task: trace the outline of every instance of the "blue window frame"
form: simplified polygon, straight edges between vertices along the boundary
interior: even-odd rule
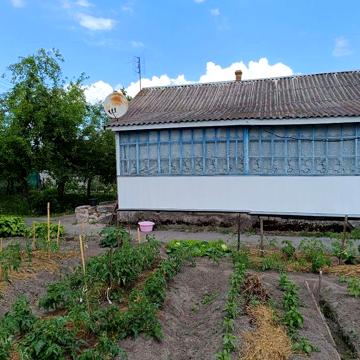
[[[358,144],[359,128],[358,124],[330,124],[332,125],[274,126],[254,126],[250,127],[238,126],[206,128],[175,129],[120,132],[119,140],[120,156],[120,176],[182,176],[227,175],[295,176],[360,175],[359,148]]]

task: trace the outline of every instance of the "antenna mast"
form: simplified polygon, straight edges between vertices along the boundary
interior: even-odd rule
[[[142,72],[141,63],[141,58],[139,56],[135,56],[136,62],[136,73],[138,74],[140,87],[140,92],[142,88],[142,82],[141,84],[142,78],[141,70]]]

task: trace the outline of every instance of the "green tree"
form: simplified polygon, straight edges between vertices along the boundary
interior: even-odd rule
[[[58,50],[53,50],[49,52],[41,48],[36,54],[21,58],[19,62],[9,66],[13,87],[2,100],[2,110],[6,131],[13,136],[12,143],[7,146],[5,141],[2,145],[7,149],[11,148],[12,144],[16,144],[14,156],[8,159],[15,162],[22,161],[23,166],[13,167],[9,164],[5,165],[12,169],[12,177],[17,177],[26,190],[26,179],[31,170],[46,171],[56,180],[59,199],[63,197],[66,183],[75,172],[74,163],[75,151],[80,134],[81,128],[86,112],[86,102],[82,86],[84,75],[72,81],[64,77],[60,65],[65,61]],[[27,154],[23,158],[21,154]]]

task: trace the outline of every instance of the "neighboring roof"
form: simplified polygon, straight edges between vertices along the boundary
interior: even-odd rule
[[[130,103],[128,112],[121,118],[111,123],[109,127],[133,126],[163,124],[224,120],[259,119],[257,120],[280,119],[346,117],[360,116],[360,71],[348,71],[346,72],[328,73],[309,75],[298,75],[286,77],[262,79],[185,85],[147,88],[142,89]]]

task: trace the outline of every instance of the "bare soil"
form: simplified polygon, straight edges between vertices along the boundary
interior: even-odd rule
[[[129,360],[206,360],[215,359],[215,355],[220,349],[222,341],[222,323],[224,316],[223,310],[225,306],[230,277],[232,273],[232,265],[230,259],[224,259],[218,264],[206,258],[196,260],[196,267],[186,266],[174,279],[169,285],[166,301],[159,314],[164,336],[163,340],[159,342],[145,336],[141,336],[135,339],[127,339],[121,342],[120,346],[127,352]]]

